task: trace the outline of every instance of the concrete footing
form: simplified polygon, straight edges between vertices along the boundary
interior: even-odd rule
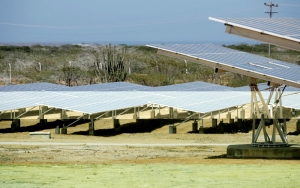
[[[15,132],[18,131],[19,127],[20,129],[21,122],[20,124],[20,119],[14,119],[11,124],[11,132]]]
[[[39,125],[41,126],[45,126],[47,123],[47,119],[40,119],[40,121]]]
[[[196,121],[195,120],[192,124],[192,130],[193,132],[197,132],[198,128],[198,122]]]
[[[40,138],[47,139],[51,139],[51,133],[49,132],[30,132],[30,138]]]
[[[300,133],[300,120],[298,120],[296,124],[296,132]]]
[[[204,127],[202,126],[200,126],[199,130],[199,134],[204,134]]]
[[[172,134],[176,134],[177,131],[176,126],[172,125],[170,125],[169,128],[169,133]]]
[[[251,144],[246,144],[242,145],[229,145],[227,149],[227,157],[230,158],[259,158],[280,159],[293,159],[300,158],[300,145],[291,145],[288,147],[267,148],[256,147],[252,147]]]
[[[119,119],[113,119],[113,126],[116,132],[120,131],[121,127]]]
[[[217,127],[217,119],[212,119],[212,127]]]
[[[67,134],[67,127],[63,126],[63,128],[61,128],[61,134]]]
[[[60,128],[58,124],[55,129],[55,134],[60,134]]]
[[[94,121],[92,118],[89,124],[89,135],[94,135],[95,133],[94,125]]]

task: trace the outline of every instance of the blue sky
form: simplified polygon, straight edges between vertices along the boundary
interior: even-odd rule
[[[252,43],[252,40],[226,34],[223,24],[209,20],[208,17],[233,17],[237,18],[264,17],[269,17],[263,12],[269,8],[263,5],[271,2],[268,0],[125,0],[12,0],[0,0],[0,43],[93,43],[111,43],[118,44],[122,43],[131,44],[162,43],[199,43],[210,42],[219,44]],[[279,11],[272,17],[293,17],[300,18],[300,0],[273,0],[273,3],[280,5],[272,11]]]

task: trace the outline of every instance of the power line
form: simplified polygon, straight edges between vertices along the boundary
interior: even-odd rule
[[[276,7],[278,7],[278,4],[273,4],[271,0],[270,3],[271,4],[264,3],[265,6],[269,6],[270,10],[269,12],[267,11],[263,12],[266,13],[268,13],[270,17],[271,19],[273,14],[274,13],[279,13],[277,12],[273,12],[272,10],[273,6]],[[269,43],[269,57],[271,53],[271,47]]]
[[[279,4],[282,6],[289,6],[300,7],[300,5],[298,4]]]
[[[274,7],[278,7],[278,4],[273,4],[271,0],[270,3],[271,4],[264,3],[265,6],[269,6],[270,10],[269,12],[267,11],[264,12],[267,13],[268,13],[270,17],[271,19],[273,14],[274,13],[279,13],[277,12],[273,12],[272,9]]]

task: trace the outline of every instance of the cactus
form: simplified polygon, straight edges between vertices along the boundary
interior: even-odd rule
[[[125,81],[127,75],[126,70],[124,64],[125,64],[124,60],[125,50],[123,47],[122,52],[123,53],[118,53],[115,46],[108,45],[103,51],[102,58],[103,56],[103,65],[97,69],[102,68],[102,71],[101,71],[103,75],[100,75],[100,77],[101,81],[106,82],[116,82]]]

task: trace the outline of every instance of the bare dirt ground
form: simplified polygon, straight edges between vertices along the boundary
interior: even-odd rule
[[[96,136],[88,136],[88,123],[82,124],[68,128],[68,135],[55,134],[55,129],[47,127],[41,131],[51,132],[51,139],[31,138],[28,131],[13,133],[0,133],[0,164],[83,164],[144,163],[175,163],[186,164],[225,163],[253,163],[254,159],[240,160],[242,159],[226,159],[226,152],[227,146],[231,144],[247,144],[251,142],[251,132],[247,133],[229,134],[199,134],[189,133],[192,129],[192,121],[187,122],[177,127],[177,134],[169,134],[169,126],[167,125],[150,130],[138,133],[116,133],[113,129],[111,120],[100,120],[95,123]],[[22,127],[30,127],[38,122],[38,120],[21,120]],[[291,136],[288,137],[290,144],[300,144],[300,136]],[[3,130],[9,130],[10,126],[10,121],[2,121],[0,129],[4,132]],[[268,163],[293,163],[296,161],[286,160],[268,160]],[[120,120],[121,126],[126,126],[134,120]],[[295,124],[288,124],[288,132],[295,131]],[[210,120],[204,120],[204,126],[211,126]],[[267,131],[272,131],[272,125]],[[260,137],[261,141],[264,138]]]
[[[55,134],[55,126],[37,127],[38,120],[21,120],[21,132],[9,133],[11,121],[0,121],[0,181],[1,187],[107,187],[131,187],[216,187],[299,187],[300,160],[242,159],[232,159],[226,158],[226,149],[229,144],[246,144],[251,142],[251,133],[227,134],[199,134],[189,133],[192,128],[192,120],[177,127],[177,134],[169,134],[169,125],[161,126],[150,129],[138,129],[140,133],[132,133],[132,129],[124,129],[126,133],[116,133],[112,128],[112,123],[109,119],[97,121],[95,125],[96,136],[88,136],[88,123],[73,126],[68,128],[68,135]],[[29,131],[50,131],[52,139],[30,138]],[[300,136],[289,136],[289,143],[294,144],[300,144]],[[135,126],[131,120],[121,120],[121,127]],[[295,123],[288,125],[288,131],[295,131]],[[205,120],[204,126],[211,126],[210,120]],[[268,131],[272,130],[271,126]]]

